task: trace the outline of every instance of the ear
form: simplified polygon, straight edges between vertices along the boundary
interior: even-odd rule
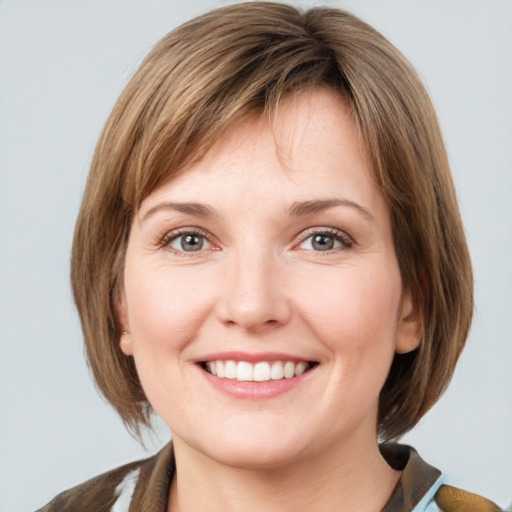
[[[121,333],[119,345],[122,352],[127,356],[133,356],[133,347],[128,318],[128,313],[125,293],[123,288],[118,286],[115,292],[114,308],[115,310],[116,321]]]
[[[420,344],[423,330],[423,316],[418,298],[414,296],[409,289],[403,290],[396,337],[396,345],[395,349],[396,353],[408,353],[418,348]]]

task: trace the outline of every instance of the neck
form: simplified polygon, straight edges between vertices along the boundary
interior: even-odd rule
[[[243,510],[247,512],[259,512],[263,509],[270,512],[289,512],[299,510],[305,512],[322,511],[327,512],[343,510],[347,512],[374,512],[382,509],[397,483],[400,473],[390,468],[380,454],[376,438],[372,444],[347,443],[343,450],[338,447],[314,457],[310,457],[276,468],[241,468],[222,464],[192,449],[181,440],[174,437],[177,472],[171,488],[169,510],[173,512],[211,512],[221,510],[228,512]]]

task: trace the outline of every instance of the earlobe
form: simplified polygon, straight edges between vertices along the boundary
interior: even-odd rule
[[[420,344],[423,330],[423,321],[421,308],[418,299],[408,290],[404,290],[401,306],[399,322],[397,327],[396,344],[395,349],[396,353],[408,353],[418,348]]]
[[[131,334],[129,330],[129,326],[126,301],[122,290],[117,290],[115,294],[115,313],[117,324],[122,331],[119,342],[120,349],[126,356],[133,356],[133,348]]]
[[[127,356],[132,356],[133,354],[133,347],[131,339],[131,335],[129,331],[123,331],[121,334],[120,343],[119,345],[122,352]]]

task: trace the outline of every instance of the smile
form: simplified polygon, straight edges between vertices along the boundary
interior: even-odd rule
[[[223,360],[215,360],[202,363],[201,365],[204,370],[210,374],[222,379],[229,379],[241,382],[262,382],[286,379],[290,379],[301,375],[309,370],[313,367],[314,363],[303,361],[298,362],[288,361],[262,361],[254,363],[245,361]]]

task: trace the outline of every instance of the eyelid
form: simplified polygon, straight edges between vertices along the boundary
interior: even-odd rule
[[[219,244],[209,232],[201,228],[190,226],[183,226],[166,232],[160,240],[158,245],[180,256],[192,256],[200,254],[206,251],[220,250]],[[333,252],[341,251],[351,249],[355,244],[353,238],[343,231],[332,227],[315,226],[302,231],[297,237],[291,248],[300,250],[299,246],[312,236],[317,235],[328,235],[333,237],[340,242],[341,246],[336,248],[324,251],[313,251],[319,253],[329,254]],[[212,246],[207,248],[196,251],[183,251],[171,247],[170,242],[183,235],[197,235],[202,237]]]
[[[181,227],[167,231],[158,244],[163,248],[166,249],[175,254],[181,256],[193,256],[204,253],[206,251],[219,250],[218,243],[214,242],[214,237],[208,232],[200,228],[189,226]],[[170,246],[170,242],[177,238],[186,235],[195,235],[203,237],[212,247],[210,247],[196,251],[184,251],[176,249]]]
[[[349,250],[355,245],[355,241],[347,234],[343,231],[332,227],[324,227],[320,226],[306,229],[299,234],[297,238],[298,242],[294,243],[293,248],[297,248],[309,238],[315,235],[328,235],[333,237],[341,243],[341,247],[325,251],[313,251],[319,254],[323,253],[327,254],[338,251]]]

